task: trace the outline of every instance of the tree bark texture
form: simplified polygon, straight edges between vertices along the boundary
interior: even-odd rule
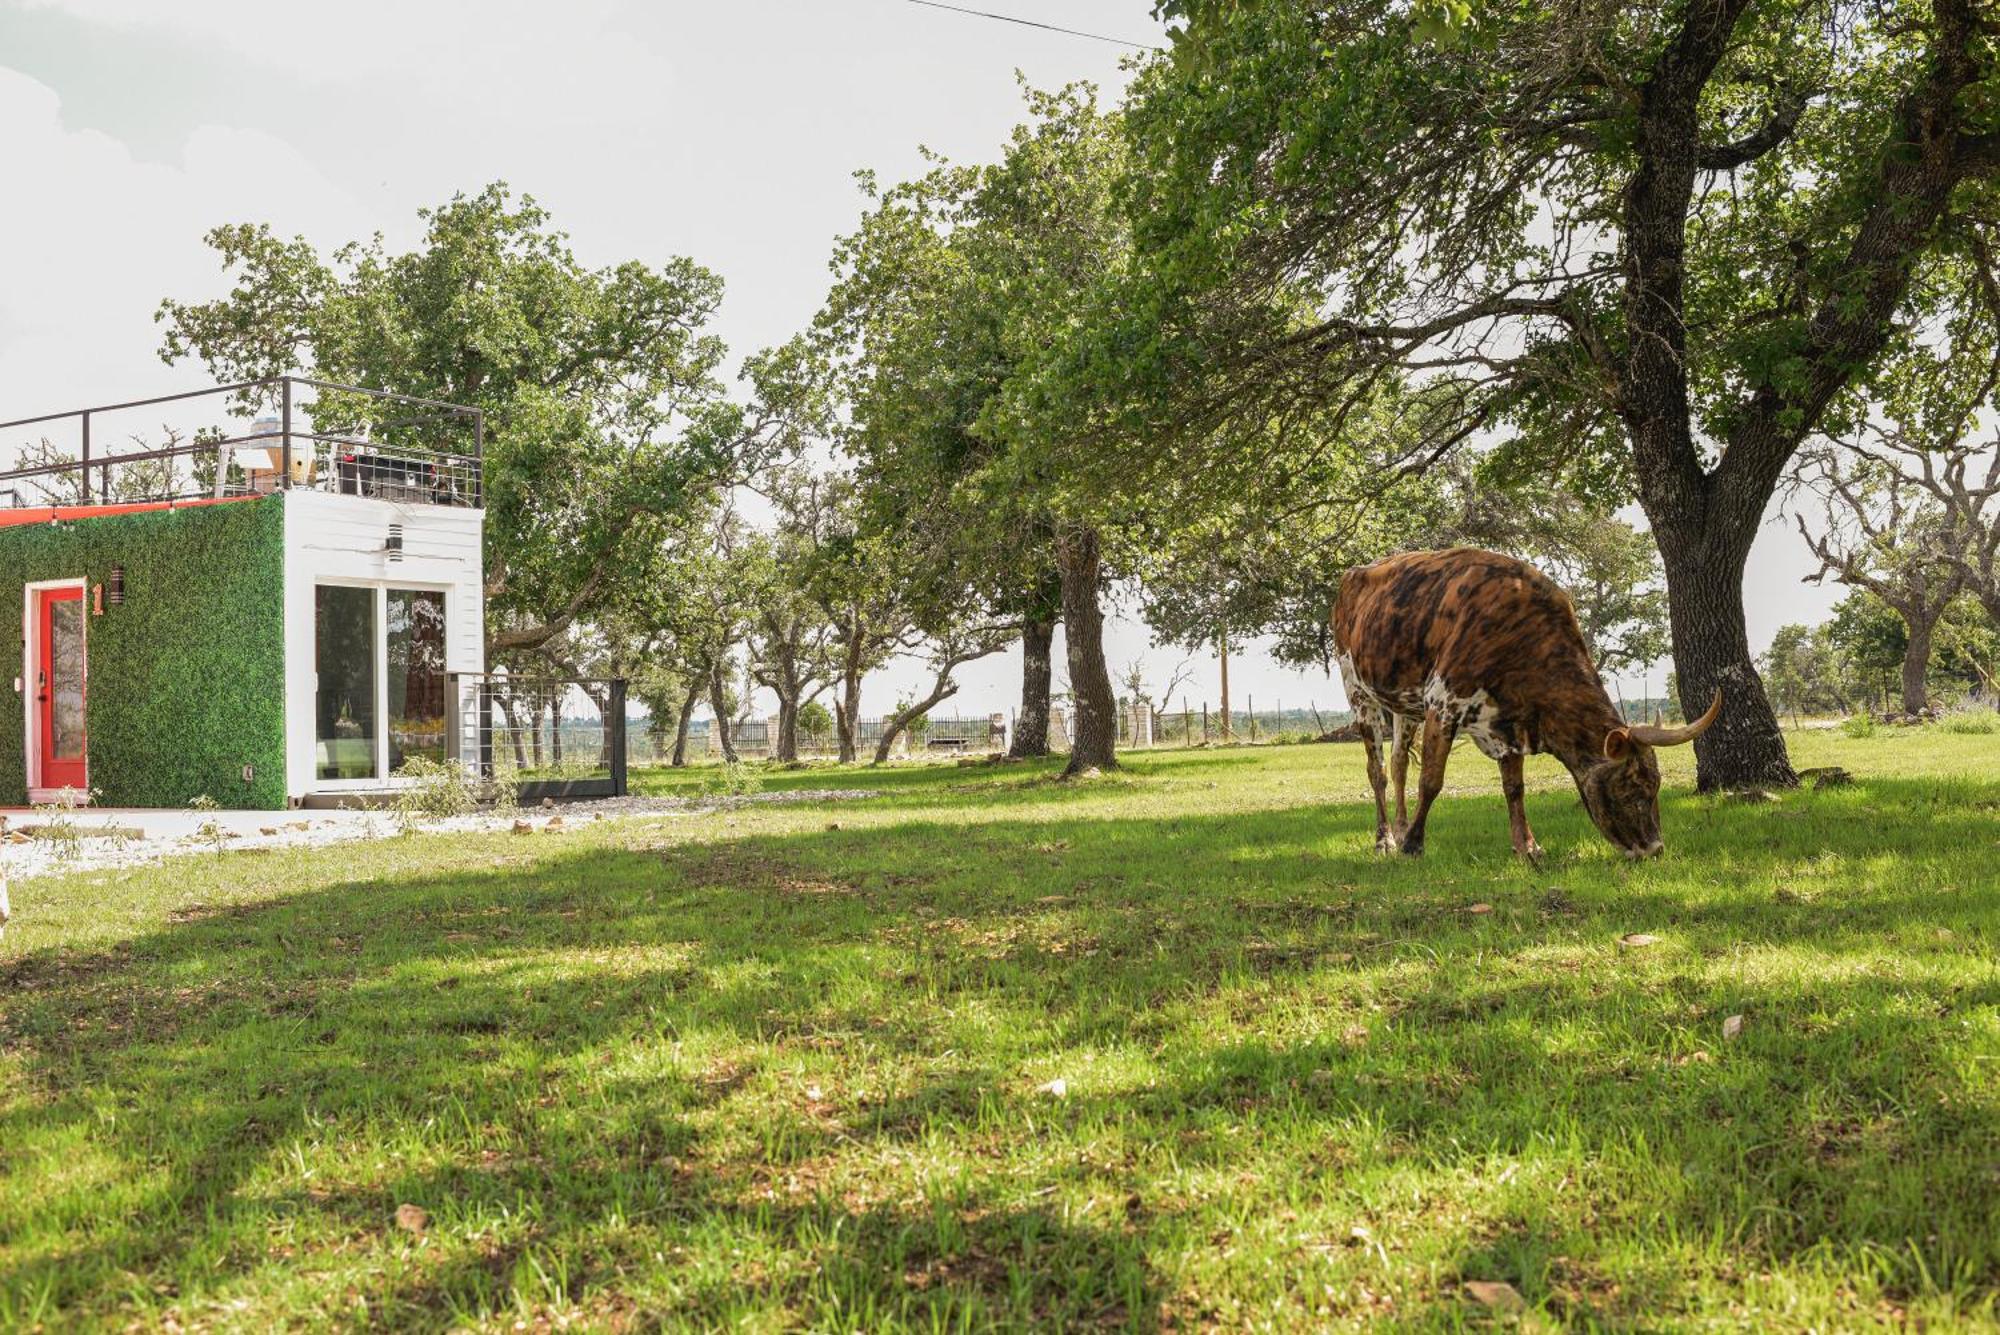
[[[1073,706],[1072,751],[1065,775],[1075,775],[1095,769],[1115,769],[1117,728],[1115,698],[1104,653],[1102,611],[1099,600],[1102,577],[1100,536],[1093,528],[1066,528],[1057,536],[1056,549],[1062,582],[1063,618]]]
[[[773,746],[773,757],[782,762],[793,762],[798,759],[797,728],[799,706],[795,698],[780,693],[777,723],[777,734]]]
[[[1754,784],[1789,786],[1798,782],[1789,761],[1778,718],[1769,703],[1748,643],[1743,594],[1743,575],[1747,559],[1748,535],[1720,553],[1688,539],[1679,527],[1655,525],[1667,581],[1672,648],[1683,716],[1692,719],[1703,713],[1717,688],[1724,693],[1724,708],[1714,726],[1696,742],[1697,787],[1703,791]]]
[[[1929,709],[1926,678],[1933,651],[1935,619],[1928,621],[1909,621],[1906,650],[1901,666],[1901,697],[1903,713],[1914,716],[1926,714]]]
[[[710,675],[708,689],[719,746],[725,762],[733,764],[738,762],[738,756],[734,746],[731,723],[726,705],[726,699],[722,675],[720,669]]]
[[[1029,618],[1023,625],[1023,666],[1021,703],[1008,755],[1017,758],[1037,758],[1049,755],[1049,743],[1053,641],[1056,623],[1054,619]]]
[[[677,768],[686,766],[691,722],[691,714],[700,694],[700,685],[696,683],[688,688],[684,695],[677,719],[675,740],[670,764]]]
[[[859,733],[862,679],[865,671],[865,624],[857,618],[848,620],[843,626],[839,687],[834,710],[839,764],[854,764],[859,759]]]

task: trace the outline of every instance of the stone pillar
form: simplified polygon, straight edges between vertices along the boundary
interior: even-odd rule
[[[1142,700],[1135,700],[1130,704],[1131,716],[1131,745],[1135,747],[1149,747],[1153,744],[1152,711],[1150,704]]]

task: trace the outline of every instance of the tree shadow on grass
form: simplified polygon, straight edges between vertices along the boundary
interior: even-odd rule
[[[382,1265],[373,1300],[392,1320],[430,1323],[534,1301],[714,1324],[766,1304],[806,1321],[1155,1322],[1199,1204],[1168,1201],[1087,1225],[1036,1201],[1005,1168],[966,1169],[942,1200],[855,1191],[854,1164],[939,1148],[976,1164],[991,1143],[1022,1156],[1044,1122],[1086,1140],[1092,1127],[1133,1127],[1135,1163],[1061,1169],[1054,1177],[1119,1199],[1165,1156],[1219,1171],[1260,1157],[1232,1128],[1264,1129],[1283,1172],[1315,1173],[1284,1147],[1326,1141],[1343,1149],[1313,1188],[1357,1217],[1395,1227],[1369,1183],[1414,1165],[1447,1178],[1484,1156],[1529,1160],[1565,1144],[1596,1178],[1579,1188],[1607,1214],[1629,1197],[1653,1214],[1616,1221],[1641,1237],[1721,1236],[1762,1265],[1880,1253],[1905,1287],[1990,1285],[2000,1261],[1989,1148],[2000,1141],[2000,1095],[1970,1080],[1966,1044],[2000,1004],[1994,971],[1945,969],[2000,917],[2000,888],[1964,882],[1962,850],[1993,834],[1983,799],[1934,802],[1935,785],[1885,780],[1764,810],[1685,798],[1670,804],[1677,860],[1634,868],[1592,850],[1537,874],[1481,848],[1505,837],[1497,800],[1465,799],[1441,809],[1426,864],[1373,856],[1359,807],[1070,822],[1052,842],[1047,815],[608,847],[538,849],[526,864],[336,887],[186,918],[108,951],[35,953],[0,968],[1,1036],[22,1079],[0,1110],[0,1157],[19,1182],[0,1290],[87,1308],[120,1288],[197,1285],[212,1296],[280,1262],[360,1250]],[[1599,1300],[1564,1275],[1590,1247],[1575,1215],[1510,1197],[1453,1255],[1466,1278],[1505,1278],[1554,1311],[1620,1320],[1674,1299],[1674,1277],[1622,1274]],[[1054,1105],[1034,1091],[1044,1063],[1129,1051],[1147,1079],[1110,1076]],[[816,1061],[834,1061],[871,1091],[828,1106],[784,1092]],[[1709,884],[1691,871],[1724,861],[1744,883],[1794,873],[1806,888],[1790,901]],[[355,1182],[308,1177],[316,1145],[345,1141]],[[1725,966],[1747,942],[1796,954],[1791,972]],[[423,1201],[435,1216],[422,1246],[389,1223],[401,1201]],[[1580,815],[1545,818],[1545,840],[1591,838]],[[1854,825],[1873,809],[1896,814],[1857,852]],[[1641,954],[1613,943],[1635,927],[1668,936]],[[1750,1017],[1740,1040],[1720,1037],[1729,1014]]]

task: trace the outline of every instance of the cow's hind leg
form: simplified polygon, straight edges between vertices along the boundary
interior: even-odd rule
[[[1499,760],[1502,788],[1507,804],[1512,841],[1515,852],[1534,865],[1540,865],[1542,852],[1530,829],[1525,812],[1524,789],[1524,761],[1520,754],[1512,754]]]
[[[1398,845],[1397,833],[1390,827],[1386,802],[1387,779],[1381,753],[1380,716],[1372,713],[1357,713],[1360,734],[1364,745],[1368,773],[1377,811],[1376,847],[1379,852],[1394,852]]]
[[[1406,794],[1410,757],[1417,733],[1417,725],[1402,715],[1393,715],[1390,768],[1395,804],[1395,831],[1399,840],[1409,827],[1409,818]]]
[[[1434,709],[1426,714],[1423,732],[1423,746],[1418,805],[1414,818],[1402,838],[1401,846],[1403,853],[1415,856],[1423,852],[1427,818],[1432,805],[1442,790],[1445,771],[1456,730],[1455,724],[1448,722]]]

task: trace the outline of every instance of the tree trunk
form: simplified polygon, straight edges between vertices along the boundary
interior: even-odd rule
[[[851,638],[843,663],[840,697],[836,705],[838,761],[843,764],[856,763],[859,752],[859,720],[862,672],[860,665],[859,634]]]
[[[1928,668],[1933,652],[1935,620],[1906,619],[1908,634],[1907,646],[1901,667],[1901,692],[1902,710],[1906,715],[1919,716],[1928,713],[1929,705],[1926,686]]]
[[[529,766],[524,747],[523,732],[516,703],[510,691],[508,695],[501,698],[501,711],[511,738],[517,771],[527,770]]]
[[[1055,620],[1030,617],[1024,622],[1022,639],[1023,651],[1023,672],[1021,704],[1008,754],[1016,758],[1035,758],[1048,756],[1052,670],[1052,650]]]
[[[1065,775],[1077,775],[1093,769],[1116,769],[1116,704],[1104,653],[1100,602],[1101,564],[1100,537],[1093,528],[1073,528],[1059,534],[1055,547],[1062,580],[1063,617],[1074,714],[1072,753]]]
[[[687,760],[687,748],[690,734],[691,714],[700,694],[700,683],[697,681],[689,686],[684,695],[677,719],[676,737],[671,760],[672,767],[685,767]]]
[[[1220,674],[1220,723],[1221,737],[1224,742],[1232,741],[1232,727],[1229,673],[1229,650],[1226,635],[1218,639]]]
[[[726,763],[734,764],[739,761],[733,742],[731,724],[726,705],[726,701],[721,670],[710,674],[708,689],[720,749]]]
[[[773,753],[775,759],[782,762],[795,762],[798,758],[797,732],[798,708],[795,694],[779,693],[778,734],[774,740]]]
[[[1716,688],[1725,695],[1722,713],[1712,728],[1695,743],[1698,788],[1703,791],[1757,785],[1794,787],[1798,781],[1790,765],[1780,725],[1764,691],[1748,645],[1742,582],[1752,532],[1733,535],[1725,542],[1704,541],[1699,529],[1662,514],[1651,516],[1666,575],[1674,664],[1683,716],[1692,720],[1705,712]]]
[[[924,699],[896,712],[885,721],[883,733],[875,752],[874,763],[879,765],[887,761],[895,741],[913,720],[957,693],[958,688],[954,683],[935,689]]]

